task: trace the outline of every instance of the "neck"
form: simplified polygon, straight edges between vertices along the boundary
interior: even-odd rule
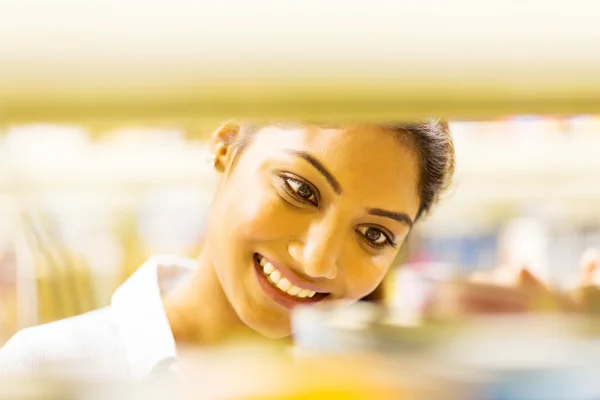
[[[164,300],[166,314],[176,342],[180,343],[198,345],[209,345],[232,339],[237,339],[241,336],[254,335],[239,318],[227,298],[224,292],[208,253],[205,247],[198,259],[198,265],[191,278],[179,288],[166,296]]]

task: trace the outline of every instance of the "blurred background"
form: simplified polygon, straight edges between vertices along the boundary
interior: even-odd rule
[[[0,132],[0,269],[0,339],[5,340],[19,328],[67,317],[110,304],[111,292],[151,255],[167,253],[196,257],[217,177],[209,163],[206,139],[211,127],[133,125],[97,131],[75,124],[12,124]],[[439,207],[412,233],[398,263],[416,267],[433,263],[465,272],[506,264],[527,266],[540,276],[558,285],[566,285],[577,270],[579,257],[585,248],[600,244],[600,186],[597,181],[600,176],[600,117],[589,115],[562,117],[522,115],[492,120],[453,121],[451,125],[456,146],[457,168],[454,184]]]
[[[600,244],[600,103],[598,7],[596,1],[453,1],[297,2],[225,0],[209,3],[186,0],[103,0],[75,1],[11,0],[0,2],[0,345],[18,329],[74,315],[109,304],[112,291],[151,255],[168,252],[195,257],[217,177],[207,163],[206,136],[225,119],[256,120],[395,121],[429,115],[449,117],[455,141],[457,161],[456,179],[445,201],[413,232],[398,261],[405,271],[431,268],[434,273],[469,272],[505,264],[526,266],[556,286],[568,285],[577,268],[579,255],[586,247]]]

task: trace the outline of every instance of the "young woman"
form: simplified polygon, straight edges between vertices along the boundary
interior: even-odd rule
[[[53,366],[70,361],[86,362],[88,372],[142,379],[158,366],[176,358],[176,343],[211,344],[239,334],[253,332],[268,338],[283,338],[290,334],[290,312],[295,306],[335,300],[356,301],[369,294],[380,284],[413,226],[430,210],[450,181],[454,165],[453,143],[446,123],[430,119],[412,123],[393,125],[364,124],[341,126],[274,124],[260,127],[242,126],[234,122],[225,123],[211,137],[213,165],[221,178],[211,210],[206,238],[197,260],[163,257],[153,257],[117,290],[109,307],[73,318],[24,330],[11,339],[0,352],[0,375],[37,371],[48,363]],[[503,292],[497,292],[497,302],[508,301],[509,308],[523,307],[525,299],[518,297],[513,301]]]

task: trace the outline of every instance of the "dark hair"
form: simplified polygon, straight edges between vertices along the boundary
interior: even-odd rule
[[[449,129],[448,123],[439,119],[428,118],[422,120],[399,124],[379,124],[378,126],[396,135],[401,143],[410,145],[417,155],[420,173],[418,184],[419,188],[420,206],[416,218],[417,220],[422,216],[427,214],[440,198],[441,194],[449,187],[454,171],[455,162],[453,141]],[[251,125],[244,125],[234,143],[229,143],[235,146],[237,151],[236,157],[237,159],[251,142],[253,137],[262,127]]]
[[[408,137],[418,158],[420,174],[419,181],[420,207],[417,215],[417,219],[430,211],[433,205],[437,203],[441,195],[450,185],[454,173],[455,157],[453,142],[447,122],[437,119],[427,119],[419,121],[390,127],[393,131],[405,133]]]

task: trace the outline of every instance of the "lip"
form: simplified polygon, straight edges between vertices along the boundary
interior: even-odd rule
[[[298,298],[285,293],[273,286],[272,282],[269,282],[258,262],[257,256],[260,254],[253,254],[253,262],[258,282],[265,293],[269,298],[281,306],[289,310],[297,306],[320,302],[330,294],[320,290],[318,291],[314,289],[312,285],[308,285],[303,282],[296,284],[298,280],[297,278],[293,281],[288,278],[289,273],[285,274],[283,270],[279,270],[281,274],[293,284],[301,288],[312,290],[318,292],[311,298]]]

